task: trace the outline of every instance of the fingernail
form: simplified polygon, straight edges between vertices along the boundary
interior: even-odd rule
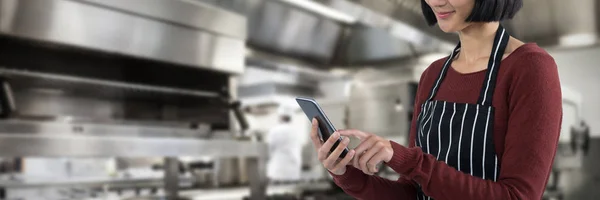
[[[316,119],[314,117],[312,120],[313,125],[315,122],[316,124]]]
[[[344,144],[348,144],[349,143],[349,139],[348,138],[344,138],[343,141]]]
[[[338,132],[334,132],[333,136],[334,138],[338,138],[340,136]]]

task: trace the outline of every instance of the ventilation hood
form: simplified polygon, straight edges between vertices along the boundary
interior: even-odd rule
[[[596,0],[579,0],[573,1],[551,0],[525,0],[522,9],[509,24],[512,26],[514,35],[523,40],[530,42],[536,42],[541,45],[546,46],[557,46],[561,47],[582,46],[597,44],[599,35],[600,23],[600,2]]]
[[[185,0],[129,0],[125,1],[117,0],[0,0],[0,37],[25,39],[52,48],[74,48],[87,52],[123,56],[159,62],[165,62],[173,65],[236,74],[242,73],[244,69],[244,55],[247,25],[245,17],[207,4]],[[229,24],[224,26],[219,24]]]
[[[245,15],[248,21],[248,29],[247,44],[252,51],[299,59],[305,61],[311,65],[328,68],[336,66],[363,65],[410,58],[433,51],[446,50],[453,48],[451,44],[428,33],[401,22],[356,3],[344,0],[319,1],[303,0],[202,0],[215,5]],[[249,55],[248,58],[255,58],[259,56]]]
[[[422,54],[451,51],[458,39],[457,35],[444,33],[437,27],[427,26],[421,12],[420,0],[215,0],[201,0],[244,15],[248,21],[247,44],[253,51],[298,59],[323,68],[356,65],[363,66],[393,60],[412,58]],[[513,20],[502,22],[514,36],[527,42],[535,42],[542,46],[583,46],[597,43],[600,20],[600,6],[597,0],[564,1],[560,0],[526,0],[522,9]],[[250,54],[250,58],[261,58]]]
[[[443,55],[452,50],[458,39],[457,35],[445,33],[435,26],[428,26],[422,15],[420,0],[203,0],[203,1],[246,16],[248,24],[247,39],[247,50],[246,63],[250,66],[277,71],[288,64],[320,70],[328,70],[338,67],[358,66],[363,67],[384,66],[392,61],[406,61],[426,54],[439,53]],[[596,44],[600,25],[600,7],[596,0],[579,0],[575,3],[571,1],[552,0],[548,1],[536,0],[526,0],[522,9],[513,20],[501,22],[514,36],[527,42],[534,42],[544,47],[553,46],[582,46]],[[278,84],[288,84],[289,80],[300,79],[283,79],[279,81],[271,80],[272,85],[264,85],[263,88],[271,87],[271,91],[277,91]],[[304,85],[300,87],[317,88],[315,85],[308,86]],[[391,62],[400,66],[402,62]]]
[[[599,32],[600,28],[600,2],[596,0],[578,0],[574,1],[554,0],[523,0],[524,4],[522,8],[513,20],[503,22],[506,28],[516,37],[527,42],[533,42],[537,43],[541,46],[557,46],[561,47],[594,45],[598,43]],[[401,22],[411,28],[417,29],[421,34],[404,34],[406,40],[412,40],[409,38],[419,38],[419,35],[429,35],[437,39],[450,42],[454,44],[458,38],[455,35],[444,33],[436,27],[429,27],[425,22],[422,16],[420,0],[317,0],[325,5],[353,16],[361,16],[355,14],[348,4],[368,9],[379,15],[388,17],[393,21]],[[365,16],[358,21],[367,21],[373,17]],[[389,27],[388,23],[384,23],[381,27]]]

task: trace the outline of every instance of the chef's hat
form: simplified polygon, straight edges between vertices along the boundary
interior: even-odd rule
[[[287,116],[292,116],[295,111],[299,106],[293,102],[283,101],[279,103],[279,106],[277,111],[278,115]]]

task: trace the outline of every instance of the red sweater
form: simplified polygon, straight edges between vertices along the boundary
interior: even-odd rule
[[[562,118],[562,97],[556,64],[551,56],[535,44],[525,44],[517,49],[501,62],[493,103],[495,110],[494,139],[495,149],[501,165],[498,182],[482,179],[459,171],[443,162],[437,161],[435,157],[425,153],[415,145],[416,120],[420,110],[420,106],[426,99],[443,65],[445,58],[435,62],[422,74],[416,98],[415,110],[411,127],[408,148],[393,142],[394,156],[387,165],[402,176],[399,180],[393,181],[374,176],[366,175],[352,166],[348,166],[346,174],[334,177],[334,181],[347,193],[358,199],[379,200],[416,200],[416,184],[421,185],[425,194],[437,200],[482,200],[541,199],[550,173],[556,151]],[[438,91],[435,100],[476,104],[485,75],[485,71],[462,74],[450,68]]]

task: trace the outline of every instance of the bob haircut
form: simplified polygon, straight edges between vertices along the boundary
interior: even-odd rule
[[[467,17],[466,22],[489,22],[500,21],[508,19],[512,19],[516,13],[520,10],[523,4],[523,0],[474,0],[475,4],[471,14]],[[437,21],[435,14],[430,6],[426,2],[425,0],[421,0],[422,12],[427,22],[430,26],[435,25]]]

